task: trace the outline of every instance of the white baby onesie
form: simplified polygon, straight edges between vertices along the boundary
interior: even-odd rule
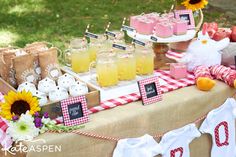
[[[201,134],[196,127],[195,124],[190,124],[178,129],[174,130],[167,133],[162,137],[160,144],[163,151],[162,157],[190,157],[189,145],[194,138],[199,137],[200,137]]]
[[[207,117],[202,124],[199,130],[203,133],[207,133],[211,134],[213,143],[211,153],[211,157],[220,157],[218,156],[225,157],[234,157],[236,156],[235,147],[235,123],[236,113],[234,112],[236,108],[236,103],[235,99],[231,98],[228,98],[223,105],[222,105],[216,109],[208,113]]]
[[[155,141],[153,137],[147,134],[143,136],[138,138],[131,138],[123,139],[119,140],[115,149],[113,153],[113,157],[153,157],[159,154],[161,154],[161,149],[159,144]]]

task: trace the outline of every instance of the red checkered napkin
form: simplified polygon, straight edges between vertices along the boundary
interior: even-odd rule
[[[188,73],[187,77],[183,79],[175,80],[177,79],[172,78],[169,71],[165,71],[159,70],[156,72],[160,74],[160,78],[167,82],[167,84],[166,85],[162,85],[161,88],[161,89],[163,93],[168,92],[181,88],[193,85],[195,84],[195,78],[193,74],[192,73]]]
[[[131,94],[119,97],[118,98],[105,101],[101,102],[102,103],[98,106],[96,106],[94,107],[89,109],[89,114],[98,112],[104,110],[113,108],[119,106],[123,105],[136,101],[140,99],[140,94],[138,93],[133,93]]]
[[[176,61],[183,57],[186,53],[181,53],[170,51],[169,50],[166,54],[166,58],[167,56],[168,58],[176,60]]]
[[[7,149],[11,147],[13,142],[10,136],[6,134],[6,129],[7,131],[8,126],[7,122],[0,117],[0,144],[1,144],[3,148]],[[4,97],[2,93],[0,91],[0,102],[3,102],[4,101]]]
[[[1,144],[3,148],[7,149],[11,147],[13,142],[10,136],[6,134],[6,129],[7,131],[8,126],[7,122],[0,117],[0,144]]]

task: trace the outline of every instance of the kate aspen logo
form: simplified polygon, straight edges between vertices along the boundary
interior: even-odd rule
[[[4,153],[6,157],[8,154],[15,155],[18,153],[26,153],[33,152],[37,153],[46,152],[51,153],[62,152],[62,146],[60,145],[50,145],[45,143],[47,142],[43,139],[39,139],[35,140],[19,141],[15,142],[15,145],[8,149],[3,148],[1,149]],[[24,142],[27,142],[28,144],[28,146],[26,146],[22,143]],[[36,144],[33,144],[34,143]]]

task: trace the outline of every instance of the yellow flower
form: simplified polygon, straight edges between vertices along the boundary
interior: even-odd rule
[[[18,92],[16,93],[12,91],[9,92],[7,96],[6,94],[4,97],[5,101],[4,103],[0,103],[1,112],[1,116],[9,120],[11,120],[13,116],[18,115],[16,116],[21,116],[22,113],[26,113],[26,111],[30,111],[28,112],[32,115],[36,112],[40,111],[41,110],[37,97],[33,97],[32,93],[30,92],[26,92],[24,89],[22,92]]]
[[[186,0],[182,2],[182,6],[183,4],[187,9],[195,11],[201,9],[202,9],[208,4],[208,0]]]

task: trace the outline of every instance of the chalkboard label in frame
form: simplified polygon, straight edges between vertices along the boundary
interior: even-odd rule
[[[123,31],[127,31],[134,32],[135,30],[135,29],[129,26],[123,25],[122,24],[122,29]]]
[[[84,95],[83,96],[73,97],[66,99],[61,101],[61,106],[64,123],[65,126],[71,126],[80,125],[80,124],[88,122],[89,118],[88,115],[88,111],[86,99]]]
[[[152,41],[157,42],[158,40],[156,37],[152,36],[150,38]]]
[[[160,88],[159,81],[157,76],[152,77],[148,78],[138,81],[138,83],[140,94],[142,98],[142,101],[143,105],[146,105],[154,103],[162,100],[162,96]]]
[[[98,37],[98,35],[88,32],[85,32],[85,36],[89,38],[93,38],[97,39]]]
[[[72,120],[83,117],[82,105],[81,102],[76,102],[76,103],[68,105],[68,111],[70,120]]]
[[[105,31],[105,34],[112,37],[116,37],[116,34],[110,31]]]
[[[135,39],[133,39],[132,43],[138,44],[139,45],[144,46],[147,45],[143,42],[139,40]]]
[[[156,85],[154,81],[153,83],[151,83],[144,85],[146,94],[147,99],[148,98],[150,98],[158,95]]]
[[[126,47],[122,45],[118,44],[113,44],[112,47],[115,48],[122,50],[126,50]]]

